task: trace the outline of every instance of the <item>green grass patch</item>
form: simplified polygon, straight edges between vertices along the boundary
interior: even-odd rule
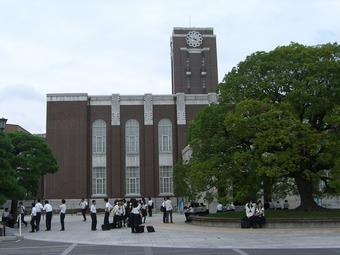
[[[310,219],[334,218],[336,217],[340,218],[340,210],[338,209],[335,209],[331,210],[319,211],[309,212],[290,210],[284,210],[280,211],[270,210],[266,210],[265,213],[266,218],[278,218],[305,219],[309,218]],[[229,211],[231,212],[227,212],[211,214],[207,215],[207,216],[211,217],[232,218],[242,218],[246,215],[244,211]]]

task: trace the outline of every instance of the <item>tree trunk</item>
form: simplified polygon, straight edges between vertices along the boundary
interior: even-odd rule
[[[17,219],[18,213],[18,200],[12,200],[11,202],[11,206],[10,213],[13,215],[14,219]]]
[[[273,183],[271,178],[269,177],[264,176],[263,179],[263,189],[264,203],[267,203],[272,201],[272,187]]]
[[[295,209],[297,210],[306,211],[319,211],[324,209],[326,209],[316,204],[313,197],[313,186],[311,182],[300,176],[298,176],[294,178],[299,192],[301,203],[299,207]]]

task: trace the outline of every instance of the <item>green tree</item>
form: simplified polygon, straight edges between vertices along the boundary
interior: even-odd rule
[[[232,183],[233,197],[246,198],[251,193],[255,194],[262,188],[270,190],[272,186],[278,187],[280,182],[286,187],[297,188],[301,198],[301,210],[314,210],[319,208],[314,202],[313,196],[319,193],[319,182],[323,184],[323,193],[337,194],[340,190],[340,165],[339,161],[340,143],[340,46],[336,44],[329,44],[314,46],[306,46],[293,43],[288,46],[279,47],[269,52],[257,52],[248,57],[230,72],[219,86],[220,96],[220,106],[210,106],[197,116],[189,130],[189,143],[194,150],[191,166],[195,166],[195,175],[205,184],[216,185],[218,169],[222,172],[219,182]],[[232,103],[234,108],[227,108]],[[193,178],[192,183],[198,182]]]
[[[38,189],[38,184],[42,176],[48,173],[55,173],[58,169],[57,163],[46,141],[36,136],[23,132],[15,132],[13,133],[8,133],[7,135],[11,144],[12,148],[10,160],[10,163],[15,172],[18,187],[22,192],[14,194],[9,197],[12,199],[11,210],[16,213],[18,199],[24,199],[33,198],[37,195]]]
[[[15,171],[11,165],[11,159],[13,156],[11,143],[9,139],[4,132],[0,132],[0,204],[3,204],[6,200],[6,199],[24,194],[23,188],[19,186],[17,180]]]

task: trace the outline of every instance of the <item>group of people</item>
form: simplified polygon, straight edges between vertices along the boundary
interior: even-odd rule
[[[261,200],[258,200],[257,203],[252,203],[254,202],[250,201],[245,205],[245,210],[246,216],[244,219],[245,226],[243,227],[258,228],[256,227],[262,228],[265,223],[266,223],[265,216],[265,210],[264,208]]]
[[[129,202],[124,199],[120,200],[115,200],[112,205],[106,197],[104,200],[105,204],[104,213],[104,221],[102,227],[103,230],[108,230],[114,228],[131,227],[133,233],[135,233],[139,225],[146,222],[147,215],[152,218],[152,211],[154,207],[154,203],[150,197],[146,203],[145,197],[140,200],[132,199]],[[97,217],[96,200],[92,200],[92,203],[90,209],[91,220],[92,220],[91,228],[92,232],[97,230]],[[80,203],[80,206],[84,220],[86,222],[86,209],[87,205],[85,200],[83,198]],[[110,215],[112,218],[112,222],[110,222]]]

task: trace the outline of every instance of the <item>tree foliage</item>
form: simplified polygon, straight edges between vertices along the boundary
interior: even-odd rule
[[[4,182],[4,188],[1,184],[1,194],[3,198],[12,199],[16,199],[31,198],[37,195],[39,179],[47,173],[52,173],[58,170],[57,163],[53,155],[46,142],[40,138],[24,132],[17,132],[13,133],[1,133],[0,146],[0,151],[1,155],[0,160],[1,167],[0,168],[0,174],[7,177],[0,180]],[[6,192],[7,189],[13,192]]]
[[[191,182],[203,191],[212,186],[231,185],[234,199],[246,199],[265,189],[266,183],[272,188],[282,187],[298,191],[301,198],[301,209],[309,210],[318,209],[312,197],[320,193],[336,194],[340,192],[340,87],[340,46],[336,44],[329,44],[314,46],[308,46],[292,43],[291,45],[279,47],[269,52],[257,52],[247,57],[229,72],[219,86],[221,104],[209,106],[194,119],[189,131],[189,143],[193,149],[193,157],[190,163],[189,174],[192,172]]]

